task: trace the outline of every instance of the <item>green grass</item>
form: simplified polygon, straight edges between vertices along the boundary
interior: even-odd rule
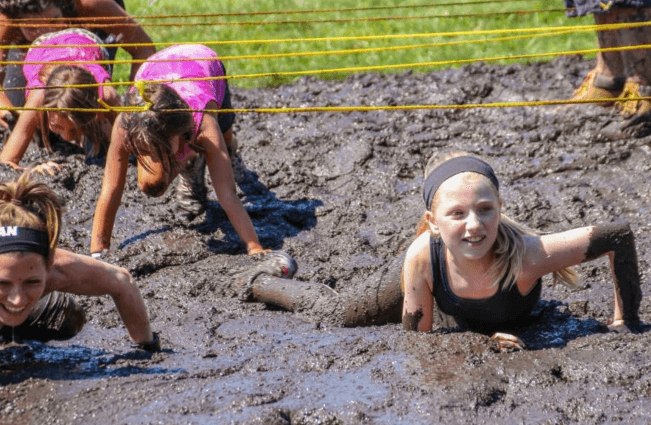
[[[364,18],[401,17],[421,17],[427,15],[487,14],[497,12],[558,8],[563,9],[562,1],[530,1],[416,8],[399,8],[388,10],[323,12],[311,14],[294,14],[226,16],[203,18],[141,19],[154,42],[202,42],[224,40],[262,40],[316,38],[326,37],[403,34],[581,25],[594,24],[592,17],[569,19],[561,12],[543,12],[532,14],[505,14],[465,17],[433,17],[422,19],[408,19],[360,21]],[[587,49],[596,48],[596,36],[594,31],[548,37],[534,37],[517,40],[452,46],[425,47],[379,52],[301,57],[224,60],[229,75],[287,72],[469,59],[476,60],[496,57]],[[384,0],[278,0],[274,1],[222,0],[215,1],[195,0],[157,0],[151,7],[148,0],[126,0],[128,11],[135,16],[219,13],[245,13],[265,11],[336,9],[359,7],[397,6],[452,3],[454,0],[405,0],[391,3]],[[243,55],[321,51],[398,46],[511,36],[516,34],[478,36],[368,40],[268,43],[222,45],[213,47],[221,57]],[[229,83],[243,87],[272,86],[295,80],[298,76],[275,76],[252,79],[234,79]],[[276,21],[301,20],[331,20],[352,19],[357,21],[347,22],[272,23]],[[126,81],[128,77],[128,65],[119,65],[116,69],[115,80]],[[428,72],[434,69],[464,64],[432,67],[414,67],[414,72]],[[347,73],[323,74],[320,78],[345,78]],[[150,26],[146,24],[172,22],[178,25],[173,27]],[[244,25],[243,22],[268,23],[261,25]],[[122,50],[117,59],[129,59]],[[385,72],[403,72],[407,67]],[[198,25],[209,21],[212,25]],[[552,58],[539,58],[546,61]]]

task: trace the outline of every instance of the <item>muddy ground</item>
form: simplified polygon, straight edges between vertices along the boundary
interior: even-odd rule
[[[641,308],[642,325],[637,333],[603,333],[612,310],[612,285],[605,260],[582,265],[583,285],[578,291],[555,287],[548,278],[536,313],[537,321],[519,334],[530,349],[518,352],[496,352],[485,335],[440,328],[428,334],[404,332],[398,324],[357,328],[340,328],[299,315],[239,301],[229,288],[233,271],[252,263],[212,193],[208,212],[185,226],[173,219],[171,192],[161,198],[147,198],[138,191],[133,166],[114,233],[111,261],[128,268],[137,278],[156,331],[160,332],[164,351],[153,355],[131,350],[125,329],[110,298],[82,298],[90,320],[85,329],[71,341],[13,347],[0,351],[0,422],[4,424],[285,424],[504,423],[647,423],[651,414],[651,311],[648,288],[651,247],[649,220],[651,177],[650,137],[609,142],[597,132],[613,116],[611,111],[595,106],[419,111],[240,115],[235,125],[246,165],[255,172],[243,189],[245,204],[265,246],[290,252],[300,264],[297,279],[321,282],[337,289],[359,284],[385,267],[410,240],[423,209],[420,192],[423,166],[434,151],[466,150],[486,157],[501,178],[506,211],[511,217],[543,231],[555,231],[602,222],[629,220],[635,233],[645,296]],[[233,90],[233,105],[245,107],[352,105],[455,104],[568,98],[593,64],[576,57],[528,65],[501,66],[478,64],[458,70],[390,75],[366,74],[328,82],[307,78],[275,89]],[[82,153],[68,150],[57,153],[69,166],[51,182],[68,205],[61,246],[87,254],[93,212],[102,176],[102,166],[84,164]],[[31,148],[26,162],[44,159],[44,155]]]

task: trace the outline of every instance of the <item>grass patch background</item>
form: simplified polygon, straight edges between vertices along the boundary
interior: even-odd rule
[[[403,34],[584,25],[595,24],[592,16],[571,19],[564,16],[562,1],[511,1],[504,3],[484,3],[444,0],[438,1],[408,0],[392,3],[382,0],[287,0],[265,1],[222,0],[210,3],[202,0],[157,0],[150,5],[150,0],[127,0],[127,10],[140,21],[154,42],[191,42],[292,39],[296,41],[210,46],[222,57],[231,56],[302,52],[327,52],[333,50],[388,47],[508,36],[513,34],[369,40],[307,42],[299,39],[328,37]],[[519,40],[449,46],[406,48],[394,51],[296,57],[223,60],[229,75],[236,75],[414,63],[466,59],[480,60],[484,58],[588,49],[597,47],[596,35],[593,31],[549,37],[533,37]],[[231,80],[230,84],[242,87],[276,86],[300,78],[296,76],[273,76],[261,78]],[[128,81],[128,65],[117,65],[114,80]],[[199,17],[145,18],[150,17],[188,14],[220,14],[220,16]],[[462,66],[462,64],[414,68],[414,72],[428,72],[434,69]],[[391,6],[382,10],[348,11],[341,9]],[[321,78],[345,78],[347,73],[323,74]],[[120,51],[117,59],[130,59],[124,51]],[[307,12],[313,10],[325,10],[317,13],[289,13],[285,11]],[[403,72],[406,68],[377,72]],[[275,14],[261,15],[256,12],[279,12]],[[538,13],[520,13],[534,10],[546,10]],[[500,61],[504,63],[530,60]]]

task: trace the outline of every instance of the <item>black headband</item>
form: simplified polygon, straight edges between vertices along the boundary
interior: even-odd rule
[[[49,254],[49,245],[48,236],[46,232],[30,228],[14,226],[0,226],[0,253],[17,252],[31,252],[39,254],[47,258]]]
[[[484,161],[478,158],[470,156],[461,156],[452,158],[439,165],[433,170],[429,174],[426,179],[423,188],[423,197],[427,209],[430,208],[435,194],[442,183],[454,175],[466,172],[473,172],[481,174],[487,177],[499,191],[499,183],[491,166]]]

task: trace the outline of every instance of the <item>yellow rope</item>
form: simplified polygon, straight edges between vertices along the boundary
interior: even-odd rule
[[[391,46],[372,48],[343,49],[335,50],[283,53],[247,55],[236,55],[216,57],[195,58],[161,59],[143,59],[117,60],[102,60],[86,61],[82,62],[73,60],[63,61],[0,61],[0,65],[35,65],[39,64],[44,65],[77,65],[81,63],[90,64],[125,64],[151,62],[151,63],[162,62],[207,61],[217,61],[261,59],[271,59],[293,57],[307,57],[312,56],[335,55],[356,54],[389,51],[393,51],[422,48],[456,46],[460,45],[510,41],[540,37],[547,37],[567,34],[572,31],[569,30],[545,33],[527,34],[515,36],[465,40],[408,45]]]
[[[591,31],[609,31],[630,28],[635,28],[647,26],[651,26],[651,21],[626,23],[594,25],[542,27],[504,29],[460,31],[425,33],[345,36],[310,38],[268,39],[236,40],[206,41],[181,41],[171,42],[102,44],[98,46],[127,48],[132,47],[167,46],[179,45],[202,44],[208,46],[245,44],[263,44],[311,42],[355,41],[388,40],[416,38],[455,37],[472,36],[499,35],[513,33],[532,33],[550,31],[584,32]],[[39,45],[38,48],[58,48],[86,47],[89,45],[67,45]],[[29,45],[0,45],[0,49],[28,49],[35,46]]]
[[[354,67],[314,70],[294,71],[272,72],[252,74],[208,77],[170,79],[147,80],[147,84],[154,84],[181,81],[202,81],[225,80],[276,77],[287,77],[311,75],[318,75],[332,73],[345,73],[375,71],[392,69],[434,67],[445,65],[459,65],[482,61],[487,62],[521,59],[533,59],[543,57],[550,57],[583,54],[644,49],[651,49],[651,44],[628,46],[606,48],[600,48],[571,51],[516,55],[474,59],[465,59],[411,63]],[[107,86],[122,86],[134,84],[131,82],[104,82],[106,83],[80,84],[55,86],[59,88],[77,88]],[[0,91],[23,90],[24,88],[2,89]],[[55,87],[31,87],[30,89],[42,89]]]
[[[170,112],[235,113],[295,113],[318,112],[389,111],[455,109],[499,108],[514,107],[528,107],[596,103],[619,101],[618,97],[607,99],[558,100],[511,102],[500,102],[481,104],[447,105],[431,105],[373,106],[308,107],[255,108],[209,109],[185,109],[163,110],[156,111],[161,113]],[[76,108],[28,107],[0,107],[0,110],[17,111],[25,110],[36,111],[95,112],[105,112],[106,108]],[[145,106],[124,107],[112,107],[115,111],[126,112],[142,112]],[[651,97],[633,97],[628,100],[651,100]]]

